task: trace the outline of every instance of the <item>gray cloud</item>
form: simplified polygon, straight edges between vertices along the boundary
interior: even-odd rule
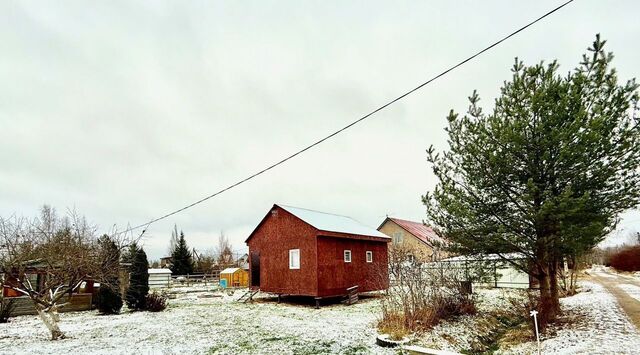
[[[515,3],[507,1],[473,2],[303,2],[100,2],[64,1],[52,3],[13,1],[0,3],[0,214],[34,214],[45,201],[61,209],[74,206],[106,231],[114,224],[141,223],[224,187],[345,124],[558,4],[554,1]],[[637,15],[640,4],[631,0],[615,2],[578,1],[494,50],[348,132],[257,179],[193,209],[150,227],[145,244],[153,259],[165,253],[173,222],[185,231],[190,243],[200,249],[212,248],[221,229],[230,236],[235,248],[242,248],[242,242],[273,202],[278,202],[346,214],[375,227],[387,213],[419,221],[425,212],[418,198],[435,184],[423,151],[430,145],[445,148],[444,119],[449,109],[466,110],[466,97],[477,88],[489,109],[516,55],[530,63],[557,58],[565,71],[574,67],[596,32],[602,33],[617,56],[615,63],[623,79],[637,76]]]

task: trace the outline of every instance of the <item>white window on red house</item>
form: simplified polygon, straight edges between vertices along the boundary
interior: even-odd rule
[[[349,250],[344,250],[344,262],[350,263],[351,261],[351,251]]]
[[[298,249],[292,249],[290,250],[289,251],[289,268],[292,269],[300,269],[300,250]]]
[[[373,262],[373,256],[372,251],[366,251],[366,262],[370,263]]]

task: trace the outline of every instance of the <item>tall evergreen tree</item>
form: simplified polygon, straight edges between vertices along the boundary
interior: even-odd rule
[[[98,240],[99,248],[99,253],[102,265],[104,275],[100,282],[100,286],[97,297],[97,307],[100,312],[104,314],[118,314],[123,305],[123,300],[120,292],[119,273],[120,250],[117,245],[109,236],[105,234]]]
[[[145,309],[145,299],[149,291],[148,278],[148,262],[146,254],[142,248],[133,243],[129,248],[128,257],[130,261],[130,279],[125,298],[128,307],[132,310],[141,310]]]
[[[597,35],[592,47],[575,70],[563,76],[558,75],[558,65],[555,61],[547,65],[542,63],[528,67],[516,59],[512,80],[503,86],[492,113],[485,113],[480,107],[478,94],[473,93],[467,115],[460,116],[451,111],[448,118],[449,151],[438,155],[431,146],[428,151],[429,160],[439,181],[434,191],[423,197],[430,223],[452,242],[452,248],[461,253],[519,253],[527,258],[521,263],[511,262],[517,267],[535,277],[540,283],[542,321],[552,321],[559,312],[557,269],[563,259],[575,257],[591,249],[612,229],[620,212],[638,205],[640,198],[640,122],[638,115],[638,86],[633,79],[624,84],[618,84],[616,71],[610,67],[613,55],[604,51],[604,42]]]
[[[185,239],[184,234],[181,230],[180,236],[175,247],[174,248],[171,255],[172,261],[170,268],[174,275],[184,275],[193,273],[194,265],[191,252],[188,247]]]

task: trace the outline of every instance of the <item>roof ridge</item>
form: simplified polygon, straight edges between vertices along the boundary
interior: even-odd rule
[[[387,217],[393,220],[397,220],[407,222],[418,224],[425,225],[423,226],[429,227],[428,225],[424,223],[424,221],[417,222],[415,221],[405,219],[394,217]]]
[[[348,218],[359,223],[361,223],[351,217],[334,213],[326,212],[321,211],[307,208],[293,206],[289,205],[279,204],[274,204],[281,207],[285,207],[299,209],[314,212],[319,213],[336,216],[341,217]]]
[[[388,239],[389,237],[377,230],[349,216],[323,212],[306,208],[302,208],[279,204],[273,205],[284,210],[320,231],[342,233]]]

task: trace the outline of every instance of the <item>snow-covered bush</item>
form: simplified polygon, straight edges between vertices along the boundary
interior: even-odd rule
[[[165,310],[167,306],[167,296],[159,293],[150,293],[146,295],[145,306],[147,311],[154,312],[159,312]]]

